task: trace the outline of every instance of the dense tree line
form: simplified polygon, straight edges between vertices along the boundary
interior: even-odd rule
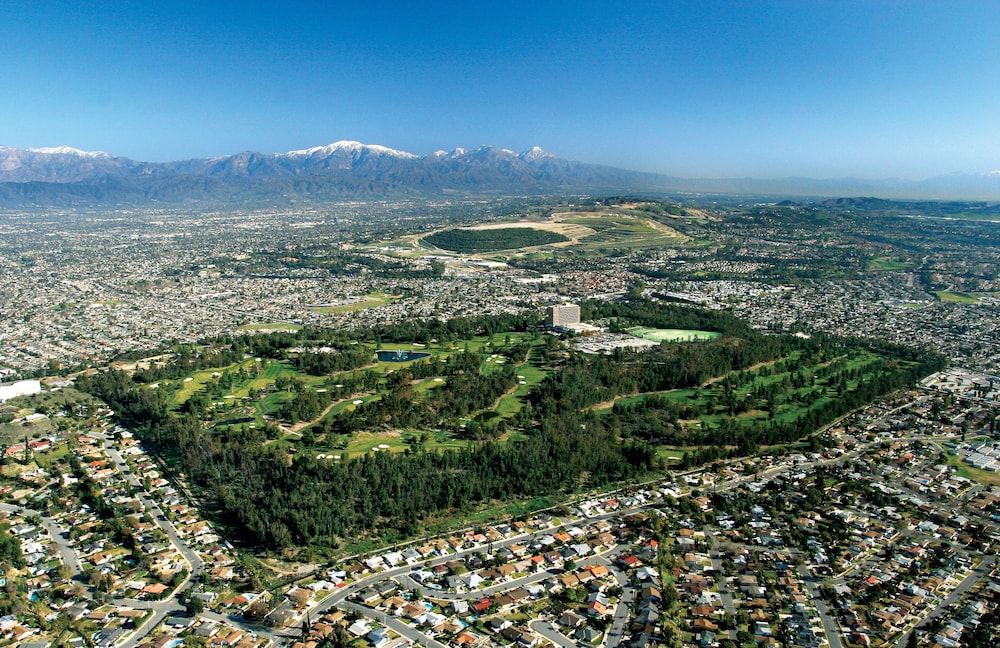
[[[321,461],[304,453],[293,456],[268,444],[262,431],[232,427],[223,433],[208,431],[192,412],[170,412],[160,391],[139,388],[124,372],[108,371],[78,378],[78,387],[102,398],[145,438],[181,460],[189,477],[219,504],[230,523],[245,530],[250,541],[272,547],[308,544],[335,546],[344,538],[370,534],[389,540],[415,533],[427,518],[491,501],[572,491],[638,477],[655,465],[655,453],[645,439],[629,430],[639,420],[626,421],[623,410],[604,417],[588,408],[626,394],[699,386],[709,380],[797,353],[802,363],[815,363],[859,346],[913,363],[888,362],[880,374],[840,397],[810,408],[795,422],[748,428],[729,421],[698,442],[711,443],[684,459],[687,465],[714,461],[736,453],[751,454],[757,446],[800,438],[823,423],[935,369],[942,363],[938,356],[894,347],[816,336],[810,339],[761,335],[727,314],[640,302],[584,305],[587,316],[665,328],[691,328],[723,332],[722,339],[700,344],[666,344],[648,353],[621,352],[611,357],[570,353],[532,393],[519,411],[504,423],[522,431],[525,440],[500,444],[488,441],[461,449],[439,452],[373,453],[340,462]],[[322,423],[319,432],[343,432],[381,427],[430,427],[491,408],[498,397],[517,385],[516,370],[511,365],[483,373],[479,353],[459,353],[418,362],[384,376],[366,370],[329,378],[323,395],[290,377],[280,386],[294,393],[298,418],[310,418],[331,399],[383,388],[381,397]],[[537,317],[506,316],[403,323],[357,333],[359,340],[454,339],[479,334],[535,330]],[[246,338],[219,339],[213,343],[232,352],[281,357],[285,350],[312,340],[346,335],[307,330]],[[447,377],[442,385],[415,396],[411,382],[439,374]],[[515,362],[523,361],[530,349],[522,343],[502,347]],[[667,423],[684,413],[653,397],[649,407],[661,406]]]
[[[461,253],[474,253],[516,249],[569,241],[564,235],[555,232],[527,227],[505,227],[489,229],[451,229],[438,232],[425,237],[425,241],[439,248]]]
[[[588,301],[581,303],[581,318],[586,321],[613,318],[612,329],[623,329],[637,325],[656,328],[702,330],[719,332],[725,336],[736,336],[744,338],[764,337],[752,329],[748,324],[728,313],[657,302],[645,299],[630,299],[626,301]]]
[[[401,454],[375,453],[339,463],[328,463],[303,455],[291,460],[286,453],[264,445],[261,440],[208,433],[196,418],[177,413],[158,420],[154,410],[140,428],[145,437],[178,453],[190,477],[215,497],[233,523],[246,529],[254,541],[274,547],[313,543],[335,545],[341,537],[376,532],[387,538],[415,532],[417,522],[431,513],[465,508],[480,501],[546,494],[635,477],[653,464],[653,450],[639,442],[620,443],[593,414],[569,411],[542,419],[524,442],[504,444],[488,443],[458,450]],[[130,381],[119,372],[109,371],[88,378],[85,386],[117,408],[128,407],[135,422],[143,418],[134,408],[142,402],[119,388]]]
[[[392,260],[382,256],[358,254],[326,249],[309,250],[292,258],[286,252],[262,254],[258,259],[266,268],[311,269],[323,270],[334,276],[357,275],[360,270],[366,271],[388,279],[415,279],[440,277],[444,274],[445,264],[438,262],[431,262],[427,268],[415,268],[409,262]],[[266,269],[252,274],[256,276],[278,276]]]
[[[293,365],[302,372],[316,376],[321,376],[336,372],[341,372],[356,369],[372,363],[375,355],[368,349],[347,350],[324,353],[311,352],[307,351],[297,354],[292,360]]]
[[[9,531],[9,525],[0,525],[0,574],[6,573],[4,567],[22,568],[25,564],[20,542],[16,536],[12,535]]]
[[[446,320],[433,319],[427,320],[409,320],[391,324],[382,324],[364,333],[364,338],[376,342],[412,342],[427,343],[432,339],[442,343],[467,339],[479,335],[492,335],[509,332],[527,332],[540,330],[543,324],[543,319],[540,313],[529,313],[525,314],[507,314],[473,317],[457,317]]]

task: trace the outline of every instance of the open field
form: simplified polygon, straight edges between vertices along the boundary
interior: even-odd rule
[[[993,472],[977,469],[964,462],[955,454],[947,453],[948,465],[955,467],[957,475],[971,480],[978,483],[990,486],[1000,487],[1000,473]]]
[[[504,250],[499,247],[470,254],[477,255],[501,252],[520,255],[549,255],[555,247],[586,253],[604,253],[613,249],[632,249],[672,247],[689,242],[689,237],[662,223],[637,213],[624,213],[620,210],[610,213],[589,210],[558,212],[543,220],[524,220],[496,223],[487,223],[460,228],[462,231],[478,231],[517,228],[530,228],[559,234],[569,240],[539,245],[519,247]],[[454,228],[445,228],[431,233],[407,236],[396,240],[393,244],[430,252],[437,250],[427,238]]]
[[[693,330],[671,329],[660,329],[640,327],[636,327],[628,330],[631,335],[656,342],[680,342],[709,341],[719,338],[720,334],[716,332]]]
[[[886,256],[870,259],[867,263],[867,269],[871,271],[899,271],[908,270],[914,268],[913,264],[905,260]]]
[[[54,431],[55,428],[50,418],[47,417],[29,422],[8,423],[0,424],[0,443],[7,444],[23,443],[26,437],[30,439],[49,434]]]
[[[272,323],[260,323],[243,325],[236,330],[241,331],[265,332],[278,331],[297,331],[302,327],[296,324],[277,322]]]
[[[979,303],[979,298],[968,293],[953,291],[936,291],[935,294],[942,302],[947,303],[974,304]]]
[[[381,306],[393,301],[393,297],[384,293],[372,293],[359,300],[344,304],[340,304],[332,306],[312,306],[309,309],[315,312],[325,314],[334,314],[351,312]]]
[[[577,212],[558,213],[552,217],[557,221],[579,225],[593,230],[594,234],[590,235],[579,242],[582,247],[590,250],[671,247],[687,242],[689,238],[672,228],[648,218],[638,217],[618,213],[612,214],[598,214],[590,215]]]

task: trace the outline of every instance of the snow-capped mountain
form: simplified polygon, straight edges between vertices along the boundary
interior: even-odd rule
[[[29,148],[25,149],[27,152],[54,155],[72,155],[84,158],[108,158],[112,157],[109,153],[102,151],[84,151],[68,146],[58,146],[60,147],[37,148]]]
[[[486,146],[470,149],[458,148],[422,156],[377,145],[344,140],[323,146],[270,154],[247,151],[233,155],[159,163],[140,162],[102,152],[87,152],[67,147],[40,149],[19,149],[0,147],[0,205],[43,204],[183,202],[325,201],[388,198],[420,198],[462,195],[532,195],[556,193],[655,191],[664,189],[669,178],[564,160],[537,147],[520,154],[508,149]]]
[[[143,164],[126,158],[114,156],[103,151],[89,152],[66,146],[46,148],[35,148],[19,149],[0,146],[0,182],[77,182],[111,176],[130,175],[141,171]]]
[[[519,154],[509,149],[485,146],[419,155],[382,146],[346,141],[281,153],[244,152],[233,155],[159,163],[141,162],[103,152],[88,152],[69,147],[19,149],[0,146],[0,207],[24,205],[191,203],[290,204],[295,202],[460,196],[706,192],[771,196],[816,197],[872,195],[890,198],[1000,200],[1000,173],[950,175],[922,181],[788,178],[780,179],[682,179],[566,160],[536,147]]]
[[[450,152],[439,151],[426,157],[382,146],[343,140],[328,145],[271,154],[248,151],[232,155],[163,163],[140,162],[102,152],[88,152],[69,147],[15,149],[0,146],[0,182],[78,182],[88,180],[135,176],[193,176],[223,178],[328,176],[346,172],[356,173],[365,170],[399,173],[422,169],[432,171],[437,163],[448,163],[441,169],[453,174],[462,163],[483,166],[502,164],[529,164],[559,158],[536,147],[519,155],[508,149],[484,146],[468,151],[459,147]]]
[[[303,150],[290,151],[279,155],[290,158],[313,157],[327,157],[338,154],[347,153],[356,158],[366,154],[371,155],[382,155],[404,159],[412,159],[420,157],[408,152],[393,149],[379,145],[366,145],[356,141],[343,140],[324,146],[318,146]]]

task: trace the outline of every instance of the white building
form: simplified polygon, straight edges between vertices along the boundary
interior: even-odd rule
[[[580,323],[580,307],[575,304],[562,304],[564,305],[552,306],[547,309],[547,325],[553,328],[573,326]]]
[[[0,402],[4,402],[13,398],[26,395],[36,394],[41,392],[41,385],[39,381],[35,380],[23,380],[7,385],[0,385]]]

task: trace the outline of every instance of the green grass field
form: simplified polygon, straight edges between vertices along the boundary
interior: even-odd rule
[[[325,314],[335,314],[351,312],[381,306],[391,302],[395,298],[385,293],[373,293],[368,295],[361,301],[335,306],[309,308],[315,312]]]
[[[659,459],[669,461],[667,462],[679,463],[683,459],[684,453],[683,449],[678,449],[674,447],[664,446],[659,446],[657,450],[656,454]]]
[[[868,271],[901,271],[913,268],[913,264],[904,260],[886,256],[870,259],[866,264]]]
[[[656,342],[679,342],[710,341],[718,338],[722,335],[717,332],[694,330],[668,329],[659,329],[642,327],[629,328],[627,332],[638,337]]]
[[[223,368],[212,369],[196,372],[181,381],[180,387],[172,396],[171,401],[171,405],[178,406],[185,402],[197,391],[201,390],[212,378],[213,372],[221,372]]]
[[[529,361],[517,367],[518,385],[513,393],[501,398],[495,411],[502,417],[509,417],[520,411],[525,398],[532,388],[544,380],[550,373],[540,368],[533,362],[533,358],[529,356]]]
[[[593,229],[596,233],[581,239],[572,247],[592,251],[614,249],[628,249],[654,247],[672,247],[688,241],[688,237],[666,226],[658,225],[647,219],[625,216],[595,215],[577,217],[565,219],[565,222],[581,225]]]
[[[963,477],[984,485],[1000,487],[1000,473],[996,473],[977,469],[962,461],[958,456],[948,453],[948,465],[956,467],[956,475]]]
[[[241,331],[266,332],[275,331],[297,331],[302,327],[295,324],[277,322],[279,323],[260,323],[243,325],[236,330]]]
[[[975,304],[979,302],[979,298],[969,293],[953,291],[935,291],[935,295],[944,303]]]

